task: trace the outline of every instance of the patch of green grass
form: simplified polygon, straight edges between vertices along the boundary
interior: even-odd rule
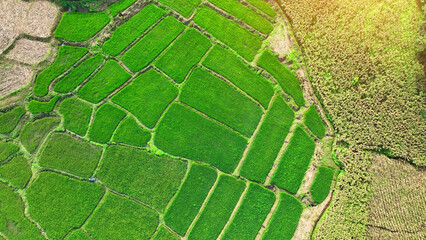
[[[109,103],[105,103],[97,109],[92,125],[89,131],[89,138],[96,142],[103,143],[107,143],[111,138],[116,128],[120,122],[126,115],[124,111],[117,107]]]
[[[296,198],[289,194],[281,191],[280,196],[280,201],[276,210],[262,238],[262,239],[269,240],[269,239],[274,240],[278,239],[287,240],[291,240],[297,227],[303,208],[302,204]]]
[[[155,65],[178,83],[182,82],[192,67],[198,63],[206,52],[210,48],[212,44],[208,38],[203,35],[197,30],[193,28],[190,28],[177,39],[156,62]]]
[[[126,51],[122,57],[122,62],[128,66],[131,71],[136,72],[142,69],[152,62],[184,29],[185,27],[182,23],[173,17],[172,16],[168,16],[153,28],[127,51]]]
[[[233,172],[238,163],[247,144],[247,140],[238,134],[211,120],[206,118],[192,110],[180,104],[172,103],[165,115],[161,120],[155,134],[154,143],[158,148],[173,155],[184,157],[198,161],[202,161],[213,165],[222,171],[229,173]]]
[[[94,239],[148,239],[155,231],[159,222],[159,216],[155,211],[147,207],[137,203],[127,198],[121,197],[109,192],[107,192],[104,198],[87,222],[83,227]]]
[[[173,159],[166,156],[157,156],[146,151],[129,147],[114,145],[108,147],[101,162],[97,176],[110,188],[121,193],[124,193],[146,203],[162,212],[179,187],[186,172],[187,167],[185,162]]]
[[[5,113],[1,113],[0,116],[0,133],[9,133],[13,131],[20,120],[25,113],[26,112],[24,107],[20,106],[18,106],[9,111]]]
[[[36,100],[31,100],[28,104],[28,109],[31,113],[35,114],[42,113],[51,112],[53,109],[57,101],[58,101],[60,97],[61,96],[57,95],[53,97],[47,102],[40,102]]]
[[[15,153],[19,151],[19,146],[11,142],[1,142],[0,140],[0,162],[1,162],[5,160],[10,156]]]
[[[185,180],[180,190],[164,215],[164,220],[167,225],[171,227],[174,231],[183,236],[187,231],[191,223],[196,216],[215,181],[217,177],[217,172],[213,169],[205,165],[201,165],[196,163],[193,163]]]
[[[55,38],[62,39],[69,41],[83,41],[87,40],[92,37],[102,29],[110,20],[108,13],[104,11],[104,12],[87,13],[83,12],[66,12],[64,13],[60,22],[54,33]]]
[[[265,50],[261,55],[258,60],[257,65],[263,68],[271,74],[277,81],[283,90],[290,95],[291,95],[295,102],[299,106],[303,106],[305,103],[305,101],[299,80],[297,79],[296,75],[283,65],[269,50]]]
[[[333,170],[330,168],[322,166],[319,166],[313,182],[310,188],[310,192],[312,197],[312,200],[317,203],[319,203],[323,202],[329,193],[331,185],[333,178]]]
[[[210,8],[203,6],[197,12],[194,18],[195,23],[200,26],[215,37],[230,47],[247,60],[252,61],[257,52],[261,46],[262,42],[262,38],[259,36],[252,33],[246,29],[240,26],[239,24],[228,19]]]
[[[90,240],[93,238],[91,238],[85,233],[80,229],[77,229],[73,231],[67,236],[66,240]]]
[[[218,45],[215,45],[209,53],[203,63],[203,65],[228,79],[238,87],[256,100],[266,108],[274,92],[270,82],[251,69],[241,60],[235,55],[229,51]]]
[[[161,18],[165,13],[162,9],[159,8],[152,4],[149,4],[127,21],[118,27],[113,33],[110,39],[103,44],[102,50],[107,53],[114,56],[118,55],[121,52],[130,44],[136,39],[146,30]]]
[[[273,205],[275,201],[275,196],[273,192],[255,183],[250,183],[249,187],[237,212],[230,224],[226,230],[223,236],[223,240],[232,239],[236,240],[245,239],[255,239],[257,234],[261,227],[265,219]]]
[[[269,34],[273,30],[273,26],[270,22],[254,11],[237,0],[208,0],[212,3],[219,8],[241,20],[260,32],[265,34]]]
[[[142,147],[146,146],[146,145],[151,138],[151,134],[149,131],[145,130],[139,126],[134,118],[130,117],[128,117],[119,125],[113,137],[113,142],[123,143],[136,146]]]
[[[192,14],[195,9],[201,2],[201,0],[160,0],[158,1],[166,5],[167,5],[178,12],[179,13],[183,15],[184,17],[189,18]]]
[[[124,11],[126,9],[135,2],[137,1],[135,0],[121,0],[109,6],[108,9],[112,16],[115,16],[120,12]]]
[[[282,157],[281,158],[276,171],[273,176],[271,183],[290,192],[295,194],[299,188],[303,180],[304,176],[313,156],[315,148],[315,143],[311,137],[298,125],[295,130],[293,135]]]
[[[86,133],[89,126],[90,119],[92,114],[92,107],[87,103],[78,99],[79,98],[68,98],[63,101],[59,106],[59,112],[63,115],[64,121],[64,128],[65,128],[81,136],[85,136]]]
[[[250,149],[240,171],[240,175],[252,180],[263,183],[265,180],[267,175],[272,167],[277,156],[293,122],[295,115],[292,109],[289,107],[281,96],[277,96],[268,112]]]
[[[0,178],[4,180],[13,186],[17,188],[21,188],[25,187],[25,186],[31,177],[32,176],[32,172],[30,167],[26,158],[22,156],[15,156],[11,161],[4,165],[0,165]]]
[[[204,113],[210,117],[217,120],[247,136],[251,136],[262,116],[262,110],[258,105],[232,87],[224,81],[218,78],[201,68],[196,68],[181,88],[179,99],[182,102]]]
[[[102,151],[102,147],[93,145],[64,133],[53,133],[47,141],[39,158],[39,162],[41,166],[53,168],[61,170],[81,177],[88,178],[93,174],[101,155]]]
[[[45,69],[37,75],[34,86],[33,91],[35,95],[40,97],[45,96],[48,92],[50,83],[57,77],[68,69],[86,54],[89,51],[85,48],[81,47],[70,46],[64,45],[59,48],[58,53],[53,63],[49,67]]]
[[[29,207],[29,212],[33,219],[38,222],[45,231],[48,237],[52,239],[61,239],[72,229],[80,227],[94,209],[100,200],[104,192],[102,185],[94,183],[76,180],[65,176],[50,172],[42,172],[36,180],[26,189],[26,196]]]
[[[190,233],[189,234],[188,239],[216,239],[227,222],[233,211],[239,199],[245,188],[245,182],[243,181],[227,175],[220,175],[217,185],[214,190],[206,205]]]
[[[77,96],[83,99],[93,103],[98,103],[106,97],[111,93],[117,88],[126,82],[131,76],[119,63],[113,60],[108,60],[104,66],[77,92]]]
[[[33,122],[28,122],[22,129],[20,135],[20,140],[22,144],[26,149],[29,153],[34,153],[37,148],[50,131],[51,131],[59,125],[61,119],[54,117],[44,117],[46,118],[39,119]]]
[[[314,105],[311,105],[305,114],[304,119],[304,123],[317,137],[322,138],[325,134],[325,129],[326,131],[324,124],[317,111],[316,110]]]
[[[101,65],[105,58],[105,57],[100,54],[98,54],[89,58],[73,69],[64,77],[60,80],[54,85],[54,91],[62,93],[66,93],[71,92],[87,78],[93,72]]]
[[[264,0],[246,0],[246,1],[260,10],[271,17],[275,17],[276,15],[276,14],[275,10],[271,7],[271,3],[268,2]]]
[[[111,98],[111,101],[121,106],[129,111],[133,114],[145,125],[150,128],[154,127],[166,108],[174,98],[178,95],[178,91],[177,87],[173,85],[171,81],[164,76],[160,74],[153,69],[151,69],[146,72],[133,79],[132,83],[127,86]]]
[[[168,230],[166,227],[162,226],[161,226],[156,235],[154,236],[153,240],[179,240],[180,238],[176,235]]]

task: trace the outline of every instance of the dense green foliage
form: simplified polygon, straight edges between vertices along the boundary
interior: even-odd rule
[[[206,162],[213,165],[222,171],[229,173],[232,172],[237,165],[247,144],[247,140],[238,134],[215,122],[210,120],[180,104],[172,103],[172,104],[160,122],[154,138],[154,144],[160,149],[173,155],[184,157],[194,160]]]
[[[330,191],[331,184],[333,179],[333,170],[330,168],[322,166],[319,166],[313,182],[310,188],[310,192],[312,197],[312,200],[317,203],[319,203],[323,202],[328,195]]]
[[[75,229],[77,230],[74,230],[64,239],[69,240],[90,240],[93,238],[91,238],[85,233],[80,229]]]
[[[189,171],[188,175],[179,191],[164,216],[165,223],[173,229],[174,231],[183,236],[187,231],[191,223],[196,216],[215,181],[217,177],[217,172],[211,168],[204,165],[193,163]]]
[[[162,3],[169,6],[170,7],[175,10],[179,13],[183,15],[184,17],[189,18],[192,14],[194,10],[201,2],[201,0],[158,0]]]
[[[153,28],[127,51],[126,51],[122,57],[122,62],[128,66],[131,71],[135,72],[140,70],[148,65],[183,31],[185,27],[182,23],[171,16],[168,16]]]
[[[92,107],[87,103],[76,98],[66,98],[59,106],[59,111],[63,116],[64,120],[63,124],[65,128],[82,136],[85,136],[88,128],[92,113]]]
[[[113,60],[108,60],[102,68],[77,92],[77,96],[88,101],[95,103],[99,103],[103,99],[128,80],[131,76],[119,63]]]
[[[61,96],[57,95],[53,97],[47,102],[40,102],[36,100],[31,100],[28,104],[28,109],[31,113],[35,114],[42,113],[51,112],[53,109],[57,101],[58,101],[60,97]]]
[[[165,12],[161,9],[150,3],[130,19],[118,27],[113,33],[110,39],[103,44],[102,50],[111,55],[116,56],[121,52],[130,44],[136,39],[146,30],[156,22],[163,16]]]
[[[252,33],[235,22],[232,21],[221,15],[215,11],[207,7],[201,7],[197,12],[194,18],[195,23],[210,33],[221,41],[226,44],[247,60],[252,61],[257,52],[261,46],[262,41],[261,37]]]
[[[19,146],[12,142],[4,142],[0,141],[0,162],[1,162],[7,159],[13,154],[19,151]]]
[[[186,163],[171,158],[166,156],[156,156],[143,150],[127,147],[114,145],[108,147],[101,162],[97,176],[109,187],[121,193],[124,193],[136,198],[162,212],[172,197],[178,189],[185,174],[187,168]]]
[[[257,8],[271,17],[275,17],[276,13],[274,9],[272,8],[270,3],[264,0],[244,0],[246,1]]]
[[[178,93],[177,87],[173,85],[171,81],[153,69],[151,69],[137,77],[128,85],[110,99],[115,103],[126,109],[134,115],[145,125],[150,128],[153,128],[164,111],[171,101],[177,97]]]
[[[32,176],[32,172],[28,162],[26,158],[22,156],[16,156],[6,164],[2,165],[0,165],[0,178],[12,185],[12,186],[17,188],[21,188],[25,187],[25,186],[31,177]]]
[[[287,104],[281,96],[277,96],[267,114],[254,140],[240,171],[240,175],[252,180],[259,182],[264,182],[268,173],[272,167],[277,156],[292,124],[295,116],[294,112]]]
[[[179,240],[180,238],[176,235],[169,231],[166,227],[162,226],[157,230],[157,232],[155,236],[154,236],[153,240]]]
[[[5,113],[1,113],[0,116],[0,133],[9,133],[13,131],[13,130],[19,122],[22,117],[25,113],[25,108],[21,107],[23,106],[18,106],[9,111]]]
[[[53,133],[47,141],[39,158],[39,162],[41,166],[48,167],[61,170],[81,177],[88,178],[92,175],[99,161],[102,152],[102,148],[76,138],[64,133]]]
[[[322,138],[325,134],[325,129],[326,131],[324,124],[317,111],[316,110],[314,105],[311,105],[305,114],[304,119],[304,123],[314,134],[320,138]]]
[[[135,0],[121,0],[109,6],[108,9],[112,16],[115,16],[120,12],[124,11],[126,9],[135,2],[137,1]]]
[[[122,122],[118,127],[113,137],[113,142],[123,143],[136,146],[142,147],[146,146],[146,145],[151,138],[151,133],[147,130],[145,130],[139,126],[135,119],[131,117],[129,117],[122,121]]]
[[[202,57],[211,46],[212,45],[209,39],[193,28],[190,28],[175,41],[156,62],[155,65],[169,76],[174,80],[179,83],[183,81],[188,73],[192,67],[200,61]]]
[[[272,178],[272,184],[276,184],[277,186],[286,190],[292,193],[296,193],[300,186],[303,180],[305,173],[308,168],[314,153],[315,147],[315,143],[311,137],[298,125],[295,130],[293,135],[284,153],[281,158],[279,163],[277,169]]]
[[[55,31],[55,38],[63,39],[67,41],[83,41],[87,40],[92,37],[102,29],[110,20],[107,12],[86,13],[82,12],[65,12],[62,17],[61,21]]]
[[[62,239],[69,231],[82,225],[86,219],[96,206],[104,193],[104,189],[101,185],[93,183],[75,180],[55,173],[47,172],[42,172],[36,180],[26,189],[26,196],[29,207],[29,211],[33,219],[38,222],[43,229],[46,229],[46,233],[49,238],[56,239]]]
[[[94,141],[101,143],[107,143],[111,138],[116,128],[120,122],[126,115],[124,111],[117,107],[109,103],[105,103],[98,108],[95,115],[92,125],[89,131],[89,138]]]
[[[54,117],[47,117],[45,118],[39,119],[33,122],[29,122],[21,129],[20,139],[19,139],[28,152],[34,153],[37,148],[50,131],[51,131],[59,125],[61,119]]]
[[[45,69],[37,75],[34,86],[33,91],[36,96],[45,96],[48,92],[50,83],[57,77],[64,72],[74,64],[87,53],[88,49],[81,47],[62,45],[59,49],[56,57],[53,63],[49,67]]]

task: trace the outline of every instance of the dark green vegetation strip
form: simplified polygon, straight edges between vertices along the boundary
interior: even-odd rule
[[[178,83],[181,83],[192,67],[200,61],[202,57],[211,46],[212,45],[209,39],[193,28],[190,28],[180,37],[173,43],[171,47],[167,49],[165,53],[159,58],[155,65]]]
[[[251,136],[261,118],[262,112],[261,108],[259,106],[227,83],[211,74],[207,71],[201,68],[196,68],[182,87],[179,97],[180,101],[191,106],[212,118],[217,120],[247,136]]]
[[[26,195],[29,207],[29,211],[33,219],[38,222],[43,229],[46,229],[46,233],[49,238],[56,239],[61,239],[72,229],[80,226],[94,209],[104,193],[104,189],[101,185],[93,183],[80,181],[63,176],[55,173],[47,172],[42,172],[36,180],[26,191]]]
[[[312,199],[314,202],[319,203],[323,202],[329,193],[333,177],[333,170],[330,168],[322,166],[319,166],[313,182],[310,188],[310,194],[311,192]]]
[[[245,182],[243,181],[227,175],[220,175],[217,186],[215,188],[213,193],[207,203],[201,214],[190,233],[187,239],[216,239],[227,222],[233,211],[241,195],[245,188]]]
[[[314,105],[311,105],[308,110],[305,114],[304,119],[304,123],[314,134],[320,138],[322,138],[325,134],[325,129],[326,131],[324,124],[317,111],[316,110]]]
[[[92,238],[91,238],[85,233],[80,229],[75,229],[77,230],[73,230],[66,238],[66,240],[92,240]]]
[[[110,20],[107,12],[86,13],[82,12],[65,12],[58,26],[55,31],[55,38],[63,39],[69,41],[83,41],[87,40],[92,37],[104,27]]]
[[[300,126],[296,127],[296,128],[288,146],[287,147],[278,165],[277,169],[272,178],[271,183],[290,192],[295,194],[299,188],[302,181],[310,163],[315,149],[315,143],[311,137]]]
[[[182,23],[171,16],[168,16],[153,28],[144,36],[127,51],[123,54],[122,60],[131,71],[136,72],[147,66],[149,64],[183,31],[185,27]]]
[[[201,2],[201,0],[160,0],[158,1],[166,5],[167,5],[178,12],[179,13],[183,15],[184,17],[189,18],[192,14],[194,10]]]
[[[19,151],[19,146],[11,142],[0,142],[0,162],[4,161],[5,160],[10,156],[15,153]]]
[[[137,203],[127,198],[121,197],[109,192],[107,192],[104,198],[85,225],[84,228],[93,238],[98,239],[148,239],[155,231],[159,222],[158,214],[153,210],[147,207]]]
[[[161,226],[154,238],[151,239],[156,240],[180,240],[180,238],[176,235],[168,230],[166,227],[162,226]]]
[[[25,113],[26,112],[24,108],[22,106],[18,106],[9,111],[5,113],[1,113],[0,116],[0,133],[8,133],[12,132],[14,128],[15,128],[19,121]]]
[[[65,128],[82,136],[86,136],[85,135],[89,126],[90,119],[92,114],[92,107],[87,103],[76,98],[66,98],[59,106],[59,112],[63,115],[64,121],[64,126]]]
[[[113,142],[123,143],[127,144],[141,147],[146,146],[146,145],[151,138],[151,134],[149,131],[145,130],[139,126],[135,119],[131,117],[128,117],[120,124],[115,133],[113,137]]]
[[[47,135],[51,131],[59,125],[61,119],[54,117],[47,117],[45,118],[39,119],[33,122],[28,122],[22,129],[20,136],[20,140],[22,144],[30,153],[34,153],[37,148],[42,141]]]
[[[269,1],[261,0],[244,0],[246,1],[257,8],[271,17],[274,17],[276,14],[275,10],[271,7],[271,3],[267,2]]]
[[[262,238],[262,239],[269,240],[269,239],[274,240],[278,239],[287,240],[291,240],[297,227],[303,208],[302,204],[293,196],[287,193],[282,192],[280,195],[280,201],[276,210]]]
[[[51,112],[53,109],[57,101],[59,100],[60,96],[58,95],[56,95],[47,102],[40,102],[36,100],[31,100],[28,104],[28,110],[32,113],[34,114]]]
[[[91,127],[89,131],[89,138],[94,141],[101,143],[105,143],[109,141],[113,134],[116,128],[122,119],[126,116],[125,112],[112,104],[106,103],[99,107],[95,114],[95,116]]]
[[[293,122],[295,116],[293,111],[287,104],[281,96],[277,96],[267,114],[252,145],[242,166],[240,174],[241,175],[251,180],[259,182],[264,182],[284,142],[284,140]]]
[[[30,167],[26,158],[22,156],[15,156],[11,161],[4,165],[0,165],[0,178],[4,180],[13,186],[17,188],[23,188],[27,183],[31,177],[32,176],[32,172]]]
[[[40,166],[55,168],[81,177],[89,178],[93,173],[101,156],[102,148],[83,141],[64,133],[53,133],[48,140],[39,159]]]
[[[291,95],[297,105],[301,106],[305,104],[305,101],[299,80],[297,79],[296,75],[283,65],[269,50],[265,50],[261,55],[258,60],[257,64],[263,68],[271,74],[277,81],[283,90],[290,95]]]
[[[8,239],[20,239],[24,240],[28,239],[35,240],[39,240],[45,239],[40,233],[35,225],[28,221],[24,214],[24,204],[22,201],[20,196],[9,187],[1,182],[0,185],[0,197],[1,201],[0,208],[1,218],[0,223],[0,233]]]
[[[161,9],[150,3],[130,19],[118,27],[114,32],[109,40],[103,45],[102,50],[111,55],[115,56],[122,52],[125,48],[142,34],[146,30],[156,22],[163,16],[165,12]]]
[[[211,120],[206,118],[182,105],[173,102],[170,108],[160,122],[154,138],[154,142],[157,147],[170,154],[208,163],[227,173],[231,173],[237,165],[247,144],[247,140],[238,134],[219,124]]]
[[[226,230],[222,239],[226,240],[231,239],[235,240],[248,239],[255,239],[257,234],[261,227],[264,221],[275,201],[275,196],[273,192],[255,183],[250,183],[249,187],[237,212],[234,218]]]
[[[120,12],[124,11],[126,9],[135,2],[138,0],[121,0],[109,6],[108,9],[113,17],[114,16],[115,16]]]
[[[180,190],[171,204],[164,216],[164,222],[180,235],[184,236],[193,220],[196,216],[215,181],[217,177],[217,172],[208,166],[194,163],[191,166],[189,173]]]
[[[195,23],[203,28],[221,41],[226,44],[247,60],[252,61],[257,52],[261,46],[262,42],[262,38],[261,37],[250,32],[235,22],[232,21],[221,15],[215,11],[207,7],[201,7],[197,12],[194,18]]]
[[[127,81],[131,76],[127,71],[120,66],[120,64],[113,60],[108,60],[104,66],[78,91],[77,96],[88,101],[95,103],[99,102],[106,97],[117,88]]]
[[[70,46],[64,45],[59,48],[58,53],[53,63],[47,68],[38,74],[36,78],[34,86],[33,91],[36,96],[45,96],[48,92],[50,83],[57,77],[64,72],[74,64],[87,53],[88,49],[81,47]]]
[[[254,11],[237,0],[208,0],[221,9],[230,14],[241,20],[260,32],[265,34],[269,34],[273,30],[273,26],[270,22]]]
[[[203,65],[225,77],[256,100],[266,108],[274,92],[270,82],[251,69],[241,60],[231,52],[218,45],[215,45],[207,56],[203,63]]]
[[[145,151],[129,147],[113,145],[108,147],[101,162],[99,171],[97,175],[107,186],[121,193],[125,193],[150,205],[159,211],[163,211],[167,204],[178,189],[186,172],[187,167],[185,162],[172,159],[166,156],[156,156]]]
[[[116,103],[129,111],[133,114],[145,125],[150,128],[154,127],[162,114],[171,101],[178,95],[178,91],[177,87],[173,85],[171,81],[164,76],[152,69],[151,69],[146,72],[133,79],[132,83],[127,86],[111,98],[112,102]]]
[[[101,65],[105,58],[105,57],[100,54],[98,54],[92,57],[91,57],[83,62],[78,66],[70,71],[67,75],[57,82],[54,86],[54,91],[62,93],[67,93],[72,91],[79,85],[93,72]]]

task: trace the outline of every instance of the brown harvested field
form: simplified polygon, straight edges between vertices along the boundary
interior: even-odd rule
[[[26,85],[30,82],[32,74],[31,67],[19,64],[13,63],[0,62],[0,97],[5,96],[5,95],[14,91]]]
[[[34,1],[29,4],[29,9],[26,18],[25,24],[22,29],[23,32],[27,34],[32,36],[43,37],[47,37],[51,35],[52,29],[55,25],[56,19],[58,15],[59,11],[57,6],[47,1]]]
[[[15,42],[13,49],[6,55],[7,58],[15,60],[20,62],[29,64],[33,65],[38,63],[44,59],[49,50],[49,43],[37,41],[26,39],[20,39]]]

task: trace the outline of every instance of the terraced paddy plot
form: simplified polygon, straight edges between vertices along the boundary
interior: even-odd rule
[[[277,96],[274,101],[271,107],[266,114],[266,116],[254,140],[240,171],[240,175],[252,180],[259,182],[264,182],[269,172],[273,165],[276,158],[294,120],[295,115],[292,109],[287,104],[281,96]]]
[[[271,183],[292,193],[296,193],[300,186],[313,156],[315,148],[315,143],[309,135],[298,125],[295,130],[290,142],[281,158],[276,171],[273,176]]]
[[[163,16],[165,12],[161,9],[152,4],[149,4],[127,21],[118,27],[113,33],[110,39],[106,41],[102,48],[103,51],[113,56],[117,55],[121,52],[130,44],[135,40],[146,30],[156,22]]]
[[[187,18],[189,18],[192,14],[195,9],[201,2],[201,0],[159,0],[159,2],[168,6],[175,10],[182,15]]]
[[[53,109],[57,101],[58,101],[60,97],[61,96],[57,95],[53,97],[47,102],[40,102],[36,100],[31,100],[28,104],[28,109],[31,113],[36,114],[40,113],[51,112]]]
[[[94,239],[148,239],[155,231],[159,222],[159,216],[154,210],[123,197],[107,192],[103,199],[84,226],[84,228]]]
[[[153,128],[164,111],[171,101],[177,97],[178,93],[177,87],[173,85],[171,81],[153,69],[151,69],[146,72],[133,79],[132,83],[127,86],[111,98],[112,102],[116,103],[129,111],[140,121],[149,128]]]
[[[185,180],[175,198],[166,212],[164,216],[164,222],[179,234],[183,236],[187,231],[191,223],[196,216],[215,181],[217,177],[217,172],[213,169],[205,165],[193,163]]]
[[[248,61],[252,61],[257,52],[261,46],[262,42],[262,38],[259,36],[252,33],[246,29],[240,26],[239,24],[228,19],[210,8],[203,6],[197,12],[194,18],[195,23],[210,33],[219,40],[226,44],[244,58]]]
[[[57,169],[85,178],[89,178],[93,173],[100,159],[102,148],[76,138],[64,133],[53,133],[48,140],[39,158],[39,162],[41,166]]]
[[[13,131],[20,120],[25,113],[25,108],[18,106],[7,112],[3,113],[0,114],[0,133],[4,133],[3,134],[12,132]]]
[[[316,173],[315,178],[310,188],[310,192],[312,197],[312,200],[317,203],[319,203],[323,202],[328,195],[330,190],[331,185],[333,178],[333,170],[330,168],[322,166],[321,166],[317,168],[317,172]]]
[[[316,110],[314,105],[311,105],[308,110],[305,114],[304,119],[304,123],[316,136],[320,138],[324,137],[325,133],[325,128],[324,124],[317,111]]]
[[[133,4],[137,0],[121,0],[109,6],[108,9],[112,16],[116,16],[118,13],[123,11]]]
[[[32,175],[32,172],[28,162],[26,158],[22,156],[16,156],[7,163],[3,165],[0,165],[0,178],[14,187],[19,188],[23,188],[27,184],[30,179]]]
[[[161,120],[155,134],[154,143],[160,149],[173,155],[184,157],[194,160],[201,161],[211,164],[222,171],[229,173],[233,172],[238,163],[247,144],[247,140],[243,137],[229,129],[211,120],[206,118],[194,111],[180,104],[172,103],[165,115]]]
[[[157,61],[155,65],[169,76],[178,83],[182,82],[192,67],[200,61],[203,56],[212,45],[209,39],[203,35],[198,31],[192,28],[190,28],[173,43],[166,51]]]
[[[243,181],[227,175],[220,175],[217,185],[214,190],[205,207],[202,211],[193,228],[189,234],[187,239],[217,239],[232,213],[239,199],[245,188],[245,182]]]
[[[13,154],[19,151],[19,146],[14,143],[10,142],[0,142],[0,162],[4,161],[7,159]]]
[[[240,59],[232,53],[219,45],[215,45],[209,53],[203,62],[203,65],[228,79],[230,81],[257,101],[266,109],[274,92],[270,82],[251,69]]]
[[[22,144],[29,153],[34,153],[40,144],[50,131],[51,131],[59,125],[61,119],[54,117],[48,117],[40,119],[33,122],[29,122],[22,128],[19,141],[20,140]]]
[[[275,17],[276,16],[276,12],[272,7],[270,3],[264,0],[244,0],[249,3],[263,12],[271,17]]]
[[[77,92],[77,96],[83,99],[93,103],[98,103],[106,97],[116,89],[127,81],[131,76],[120,64],[113,60],[108,60],[102,68]]]
[[[89,138],[96,142],[103,143],[107,143],[111,138],[116,128],[120,122],[126,115],[124,111],[117,107],[111,104],[107,103],[99,107],[95,114],[95,116],[91,127],[89,131]]]
[[[185,27],[182,23],[173,17],[169,16],[163,20],[155,26],[144,36],[132,46],[129,50],[125,52],[121,59],[123,62],[131,71],[136,72],[142,69],[152,62],[184,29]]]
[[[121,143],[129,144],[130,145],[142,147],[146,145],[151,138],[151,133],[147,130],[144,129],[139,126],[134,118],[130,117],[129,117],[122,121],[122,122],[118,127],[114,135],[113,140],[114,142]]]
[[[81,136],[85,136],[86,133],[89,126],[90,119],[93,111],[91,105],[77,98],[66,98],[59,106],[59,111],[63,116],[64,120],[63,124],[64,128],[65,128]]]
[[[207,71],[201,68],[196,68],[181,88],[181,92],[179,96],[180,101],[204,113],[210,117],[217,120],[247,136],[251,136],[261,118],[262,112],[259,106],[244,95],[233,88],[225,82],[211,74]]]
[[[26,189],[26,195],[29,206],[29,212],[34,220],[40,224],[41,228],[45,230],[48,237],[54,239],[61,239],[71,230],[80,227],[97,205],[104,193],[104,189],[101,185],[93,183],[76,180],[65,176],[50,172],[42,172],[36,180]]]
[[[97,175],[107,186],[119,192],[133,197],[151,206],[162,213],[168,203],[178,189],[186,173],[187,167],[185,162],[172,159],[166,156],[156,156],[146,151],[129,147],[115,145],[108,147],[100,164],[100,168]]]

